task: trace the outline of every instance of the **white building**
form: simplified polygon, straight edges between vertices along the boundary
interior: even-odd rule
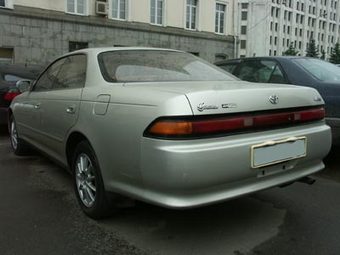
[[[82,47],[113,46],[149,46],[174,48],[194,53],[212,62],[221,58],[234,57],[235,48],[234,29],[234,0],[96,0],[0,0],[0,59],[8,58],[15,62],[24,62],[29,63],[46,62],[63,53]]]
[[[315,41],[320,53],[324,50],[327,58],[336,42],[339,42],[340,28],[339,22],[340,18],[340,5],[338,0],[247,0],[238,0],[237,9],[237,16],[234,22],[238,24],[237,29],[240,42],[239,47],[239,57],[278,55],[282,55],[283,52],[288,49],[291,42],[301,56],[305,56],[308,43],[311,36]]]

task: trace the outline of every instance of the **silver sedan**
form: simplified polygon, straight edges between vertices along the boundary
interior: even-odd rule
[[[238,80],[231,75],[196,57],[183,52],[166,49],[138,48],[100,48],[82,50],[66,54],[51,63],[28,91],[15,98],[10,107],[9,117],[11,142],[14,152],[18,155],[23,155],[31,144],[71,171],[74,177],[75,193],[84,212],[92,218],[100,218],[108,215],[116,205],[118,194],[172,208],[189,208],[226,200],[268,188],[288,183],[317,172],[324,168],[322,160],[330,150],[331,142],[330,128],[324,122],[324,102],[316,90],[310,88],[282,85],[254,84]]]

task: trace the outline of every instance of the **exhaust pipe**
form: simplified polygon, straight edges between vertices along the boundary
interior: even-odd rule
[[[314,184],[316,181],[316,180],[308,176],[307,176],[305,177],[304,177],[295,181],[290,182],[283,184],[279,185],[280,188],[283,188],[288,186],[296,182],[299,182],[304,183],[310,185]]]
[[[304,183],[310,185],[314,184],[316,181],[316,180],[308,176],[304,177],[298,180],[299,182]]]

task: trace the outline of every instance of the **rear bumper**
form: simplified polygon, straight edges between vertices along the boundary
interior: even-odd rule
[[[331,145],[331,132],[328,126],[319,123],[281,130],[277,130],[219,138],[184,141],[169,141],[144,138],[142,144],[141,167],[141,173],[143,180],[144,188],[138,192],[130,195],[146,201],[166,207],[179,208],[195,207],[233,198],[293,181],[321,170],[325,167],[322,160],[329,152]],[[283,163],[257,169],[251,168],[250,151],[251,146],[272,140],[277,140],[294,136],[307,136],[307,157],[296,159]]]
[[[167,192],[161,192],[153,190],[149,190],[143,193],[143,197],[139,197],[139,199],[161,206],[171,208],[192,208],[211,204],[232,199],[259,191],[278,186],[283,184],[292,182],[320,171],[324,168],[324,163],[320,160],[304,164],[306,165],[297,167],[293,170],[290,170],[265,177],[260,178],[256,177],[243,179],[229,183],[226,180],[226,184],[212,187],[206,187],[206,189],[197,189],[192,192],[171,191]]]
[[[8,108],[6,107],[0,107],[0,125],[4,125],[8,123]]]

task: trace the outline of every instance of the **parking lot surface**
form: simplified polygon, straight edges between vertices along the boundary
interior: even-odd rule
[[[299,182],[285,188],[275,188],[237,199],[215,205],[189,210],[170,210],[138,202],[133,206],[122,209],[110,218],[102,221],[95,221],[86,217],[79,209],[73,191],[71,176],[65,171],[38,153],[34,153],[30,156],[18,157],[11,152],[6,129],[1,129],[0,137],[0,254],[6,255],[23,254],[169,254],[181,255],[192,254],[251,254],[340,254],[340,190],[337,151],[333,151],[326,161],[327,169],[316,177],[317,182],[311,186]]]

